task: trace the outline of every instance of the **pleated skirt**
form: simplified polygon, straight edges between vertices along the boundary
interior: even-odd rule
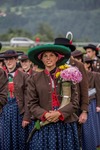
[[[1,121],[1,113],[0,116],[0,149],[1,147],[1,137],[2,131],[1,124],[2,126]]]
[[[26,130],[22,128],[22,120],[23,116],[19,114],[18,106],[15,98],[13,99],[9,99],[8,103],[4,106],[1,116],[1,128],[0,126],[1,132],[1,137],[0,135],[1,143],[1,148],[0,150],[28,150],[27,146],[26,141],[28,134]]]
[[[85,122],[82,126],[82,150],[96,150],[96,148],[99,144],[100,146],[100,112],[96,112],[96,100],[95,99],[91,100],[91,101],[89,105],[89,109],[88,116],[86,123]]]
[[[54,123],[47,125],[43,127],[38,131],[35,132],[30,142],[29,143],[29,150],[77,150],[81,149],[79,147],[79,142],[78,135],[77,126],[76,122],[70,123],[64,123],[59,121],[58,123]],[[34,127],[34,122],[33,125]]]

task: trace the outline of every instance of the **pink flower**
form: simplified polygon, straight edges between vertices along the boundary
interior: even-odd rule
[[[82,79],[82,75],[80,71],[79,71],[77,67],[71,67],[69,68],[68,68],[62,71],[61,72],[60,76],[63,81],[70,81],[74,83],[74,84],[79,83]]]

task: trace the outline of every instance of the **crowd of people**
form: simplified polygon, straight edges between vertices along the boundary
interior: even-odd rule
[[[67,38],[56,38],[53,44],[48,44],[32,47],[34,48],[29,49],[27,55],[23,52],[13,50],[9,49],[1,53],[0,54],[0,150],[82,150],[96,150],[100,145],[100,89],[99,85],[100,81],[100,61],[98,53],[99,52],[98,47],[92,44],[83,47],[86,53],[84,54],[73,45],[71,40]],[[78,69],[82,75],[82,80],[78,83],[71,83],[71,94],[69,98],[68,94],[66,101],[70,98],[70,101],[62,107],[61,106],[63,101],[62,88],[62,80],[60,80],[60,76],[56,77],[57,73],[61,72],[61,65],[63,68],[63,64],[69,67],[74,67]],[[27,142],[27,140],[31,133],[31,137]],[[32,133],[33,128],[36,130]],[[43,122],[45,124],[42,126]],[[0,48],[2,48],[1,44]]]

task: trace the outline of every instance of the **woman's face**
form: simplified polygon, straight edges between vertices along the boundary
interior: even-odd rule
[[[27,60],[20,61],[21,65],[23,69],[23,70],[27,72],[31,67],[32,62],[31,61],[27,59]]]
[[[4,61],[6,66],[9,71],[13,71],[16,66],[17,60],[18,59],[13,57],[11,58],[6,58]]]
[[[58,56],[57,56],[52,52],[44,52],[41,60],[42,60],[42,61],[46,68],[52,68],[52,69],[56,67],[56,63],[58,60]]]

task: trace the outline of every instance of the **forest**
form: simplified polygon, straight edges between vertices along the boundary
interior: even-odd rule
[[[23,35],[27,33],[28,37],[30,37],[30,36],[34,38],[37,36],[41,37],[44,41],[52,41],[55,37],[60,36],[65,36],[67,31],[71,31],[74,35],[75,40],[78,41],[88,41],[99,42],[100,40],[100,0],[83,0],[85,1],[77,0],[26,0],[22,1],[20,0],[0,0],[0,14],[5,13],[5,16],[0,15],[0,40],[2,39],[9,40],[12,36],[16,35],[16,30],[17,32],[18,37],[20,34]]]

